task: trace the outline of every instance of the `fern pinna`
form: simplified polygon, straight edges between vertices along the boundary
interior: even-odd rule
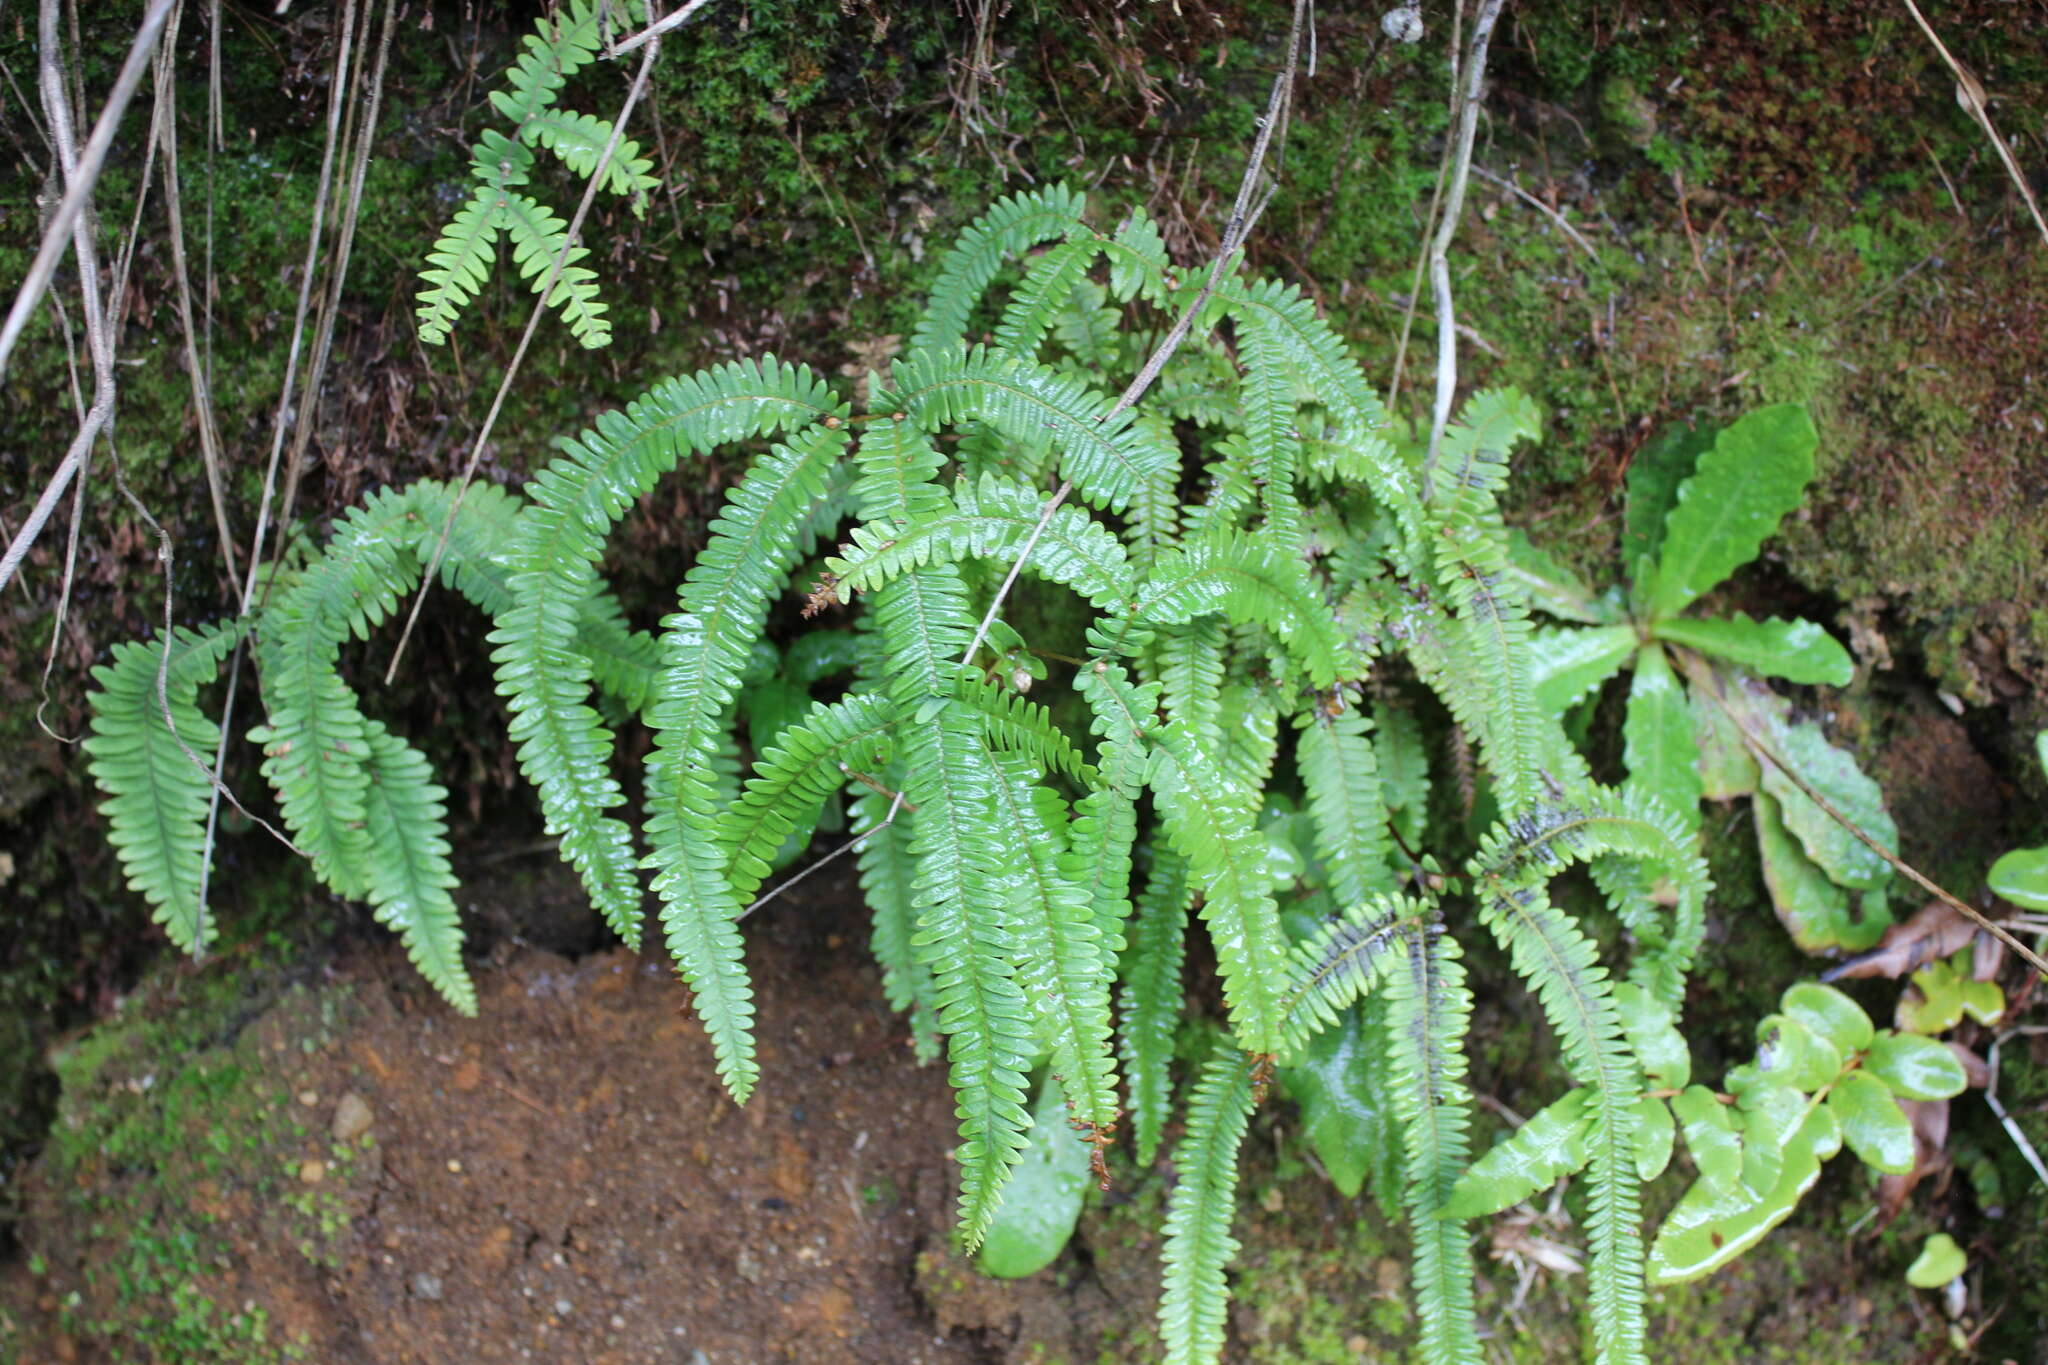
[[[1601,1360],[1643,1358],[1644,1243],[1637,1189],[1672,1118],[1645,1078],[1701,936],[1706,881],[1685,826],[1652,795],[1600,787],[1539,699],[1530,667],[1527,584],[1514,573],[1495,495],[1535,413],[1517,394],[1479,394],[1430,460],[1395,429],[1343,344],[1294,287],[1230,274],[1143,402],[1121,411],[1110,400],[1197,291],[1142,213],[1099,231],[1076,192],[1054,187],[1002,200],[947,254],[908,353],[868,381],[862,414],[811,369],[763,356],[662,383],[573,438],[523,493],[473,489],[461,506],[442,574],[493,619],[493,656],[521,766],[566,857],[620,937],[638,943],[645,873],[658,896],[660,928],[736,1101],[759,1080],[741,917],[822,822],[849,819],[885,986],[928,1054],[943,1049],[957,1095],[960,1240],[971,1250],[1005,1219],[1005,1182],[1033,1140],[1112,1146],[1128,1127],[1146,1163],[1171,1132],[1184,957],[1199,922],[1221,975],[1222,1019],[1185,1100],[1159,1322],[1169,1360],[1213,1361],[1222,1349],[1237,1151],[1267,1086],[1325,1065],[1333,1030],[1366,1030],[1398,1151],[1374,1183],[1412,1222],[1421,1353],[1436,1362],[1479,1359],[1465,1221],[1586,1169],[1592,1334]],[[451,494],[427,482],[371,498],[252,623],[268,723],[256,733],[288,827],[327,885],[376,907],[452,1005],[472,1009],[443,837],[443,795],[410,745],[367,716],[335,669],[339,645],[376,627],[422,571]],[[172,756],[212,740],[192,700],[227,636],[175,640],[163,689],[160,646],[125,646],[104,676],[93,745],[124,860],[178,942],[194,947],[204,788]],[[1471,1007],[1458,938],[1476,930],[1496,937],[1541,1004],[1575,1083],[1553,1117],[1473,1162],[1462,1049]],[[657,635],[629,631],[597,573],[608,533],[633,502],[688,460],[753,450]],[[1415,847],[1429,799],[1428,733],[1453,722],[1478,745],[1492,827],[1454,877]],[[1625,929],[1626,969],[1546,893],[1553,875],[1585,863]],[[616,725],[637,716],[654,734],[638,837],[612,766]],[[819,629],[778,651],[762,643],[771,607],[805,593]],[[817,698],[738,737],[742,692],[804,697]],[[1038,1073],[1058,1078],[1073,1132],[1032,1127]]]

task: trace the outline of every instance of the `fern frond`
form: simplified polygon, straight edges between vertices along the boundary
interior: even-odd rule
[[[460,917],[450,891],[457,884],[450,865],[446,828],[446,790],[433,782],[425,756],[372,719],[365,724],[369,783],[365,791],[366,833],[377,854],[368,866],[368,898],[379,921],[398,932],[416,969],[461,1014],[473,1017],[477,1011],[476,993],[462,961]]]
[[[535,31],[523,38],[519,57],[505,75],[505,89],[490,91],[491,102],[501,115],[516,124],[522,124],[552,104],[566,81],[596,57],[599,41],[598,0],[570,0],[550,18],[543,18]]]
[[[999,201],[972,224],[943,255],[925,311],[918,320],[911,341],[911,351],[950,350],[963,345],[971,312],[995,277],[1006,255],[1017,255],[1043,242],[1071,238],[1089,232],[1082,218],[1085,206],[1081,195],[1061,184],[1016,194]]]
[[[1047,333],[1084,280],[1103,243],[1091,233],[1056,244],[1034,259],[1014,291],[993,336],[996,349],[1018,356],[1035,359]]]
[[[489,274],[499,223],[494,195],[487,199],[481,192],[466,202],[451,219],[428,256],[428,265],[420,274],[426,286],[419,295],[416,312],[420,338],[426,345],[444,344],[460,312],[481,289]]]
[[[1461,1045],[1469,1027],[1471,1000],[1457,946],[1436,927],[1416,926],[1401,934],[1401,957],[1386,969],[1385,984],[1394,1078],[1393,1097],[1402,1132],[1406,1176],[1404,1198],[1409,1214],[1414,1251],[1411,1275],[1420,1327],[1419,1356],[1430,1365],[1476,1365],[1482,1358],[1476,1337],[1470,1248],[1462,1221],[1442,1214],[1467,1163],[1470,1094],[1463,1080],[1467,1067]]]
[[[1250,792],[1268,791],[1278,752],[1279,710],[1270,687],[1248,682],[1232,682],[1223,689],[1220,700],[1222,741],[1214,754],[1223,773],[1238,789]]]
[[[1156,1156],[1169,1115],[1174,1042],[1185,1005],[1182,975],[1186,926],[1195,891],[1189,861],[1167,846],[1154,847],[1145,888],[1137,897],[1126,948],[1119,959],[1119,1054],[1124,1066],[1135,1142],[1135,1157],[1141,1169],[1150,1166]]]
[[[1181,473],[1181,449],[1167,415],[1148,406],[1138,411],[1131,426],[1134,438],[1157,450],[1156,469],[1140,482],[1125,513],[1126,537],[1134,567],[1142,572],[1150,569],[1162,550],[1181,542],[1182,509],[1179,488]]]
[[[1062,799],[1035,781],[1035,766],[1020,755],[985,750],[985,760],[997,778],[993,786],[998,821],[1022,847],[1006,878],[1007,914],[1016,983],[1030,1003],[1055,1074],[1060,1077],[1075,1123],[1086,1126],[1097,1142],[1106,1142],[1119,1116],[1114,1060],[1110,1048],[1111,961],[1103,946],[1089,897],[1064,873],[1068,816]]]
[[[521,122],[521,137],[556,154],[575,175],[587,179],[596,172],[604,149],[613,134],[612,122],[582,113],[546,108],[535,113]],[[642,154],[635,140],[622,138],[605,167],[604,189],[618,195],[638,195],[658,187],[660,182],[652,173],[654,162]],[[637,217],[644,211],[637,201],[634,206]]]
[[[1103,509],[1122,511],[1146,476],[1161,465],[1160,451],[1132,434],[1130,410],[1111,417],[1111,401],[1056,370],[1022,358],[978,347],[965,351],[916,350],[893,366],[890,392],[876,399],[878,409],[904,412],[920,427],[933,431],[970,421],[984,423],[1027,450],[1055,449],[1060,455],[1059,471],[1084,501]]]
[[[1230,1231],[1235,1212],[1238,1156],[1255,1102],[1251,1061],[1223,1039],[1204,1065],[1189,1106],[1187,1128],[1173,1159],[1179,1181],[1169,1197],[1159,1322],[1168,1365],[1209,1365],[1221,1358],[1229,1293],[1224,1272],[1240,1247]]]
[[[1129,614],[1147,622],[1169,624],[1219,612],[1234,622],[1263,625],[1285,641],[1319,689],[1358,676],[1363,666],[1348,642],[1338,634],[1329,611],[1299,562],[1252,538],[1234,535],[1224,539],[1205,541],[1162,554],[1150,578],[1142,585]]]
[[[92,669],[97,688],[90,694],[91,733],[83,745],[92,758],[89,769],[104,795],[100,808],[110,824],[109,836],[130,886],[142,893],[173,943],[188,953],[199,951],[216,938],[216,926],[200,904],[206,820],[212,785],[178,742],[210,763],[220,741],[219,727],[197,709],[197,689],[215,679],[220,661],[243,633],[237,625],[221,624],[198,631],[175,629],[168,648],[161,642],[116,644],[111,663]],[[166,686],[162,695],[157,691],[161,668]]]
[[[1424,908],[1410,898],[1382,894],[1354,903],[1293,948],[1290,966],[1290,985],[1283,1064],[1304,1051],[1313,1037],[1336,1022],[1339,1013],[1375,989],[1408,929],[1420,921]]]
[[[893,746],[889,735],[895,712],[882,697],[867,695],[816,705],[804,719],[782,730],[773,747],[756,762],[756,775],[747,780],[738,800],[717,817],[714,836],[727,855],[732,892],[740,901],[751,897],[772,869],[772,859],[795,832],[809,831],[825,798],[845,782],[848,771],[876,772],[888,763]],[[685,838],[702,838],[694,831]]]
[[[1179,723],[1212,754],[1222,745],[1222,698],[1228,642],[1227,622],[1219,616],[1203,616],[1181,624],[1162,626],[1153,640],[1154,674],[1160,682],[1160,699],[1168,719]]]
[[[936,980],[939,1026],[948,1038],[950,1073],[963,1140],[954,1155],[961,1168],[958,1234],[968,1251],[979,1245],[1001,1199],[1003,1186],[1023,1150],[1028,1125],[1023,1084],[1037,1047],[1032,1010],[1013,974],[1014,942],[1007,921],[1007,905],[995,900],[1008,859],[1019,855],[1011,835],[996,818],[995,777],[981,760],[983,743],[968,725],[913,727],[903,738],[910,774],[908,796],[918,809],[912,851],[918,867],[914,890],[919,919],[914,944]]]
[[[609,345],[611,335],[604,304],[598,298],[597,273],[578,263],[590,253],[583,244],[569,245],[568,223],[532,198],[510,191],[502,196],[496,214],[512,245],[515,265],[537,294],[548,284],[548,275],[559,255],[562,263],[544,300],[547,306],[558,309],[581,344],[590,350]]]
[[[1202,916],[1216,952],[1231,1024],[1239,1047],[1254,1054],[1271,1054],[1281,1047],[1287,985],[1287,942],[1272,894],[1265,838],[1257,827],[1255,805],[1177,723],[1161,727],[1153,736],[1155,756],[1150,780],[1168,839],[1192,866],[1203,895]]]
[[[1039,771],[1058,771],[1089,788],[1098,782],[1095,768],[1083,761],[1077,747],[1053,721],[1046,707],[965,669],[957,677],[950,694],[954,702],[975,718],[988,742],[995,748],[1025,756]]]
[[[1329,871],[1330,888],[1339,905],[1353,905],[1376,892],[1392,890],[1393,879],[1388,861],[1387,815],[1367,716],[1354,709],[1331,716],[1320,704],[1298,720],[1301,731],[1295,756],[1318,837],[1318,851]]]
[[[571,441],[528,485],[529,508],[512,555],[513,605],[491,634],[499,691],[507,700],[523,773],[538,791],[549,832],[560,836],[563,855],[577,868],[596,906],[630,943],[637,943],[640,890],[630,836],[624,824],[604,812],[624,799],[610,771],[611,735],[587,700],[593,669],[574,644],[582,605],[594,593],[605,534],[624,511],[687,454],[702,454],[722,444],[840,416],[838,400],[811,371],[764,357],[665,382]]]
[[[871,590],[916,567],[975,559],[1011,565],[1036,532],[1037,540],[1024,570],[1041,580],[1065,585],[1102,608],[1125,605],[1135,591],[1126,553],[1118,539],[1081,509],[1064,503],[1049,520],[1042,515],[1047,496],[1034,489],[988,474],[978,487],[963,482],[955,486],[952,510],[938,510],[906,528],[894,529],[886,523],[853,527],[850,545],[826,564],[847,589]]]
[[[871,949],[882,970],[884,991],[891,1007],[908,1015],[915,1053],[920,1063],[935,1059],[940,1048],[936,1011],[937,986],[930,971],[913,947],[916,913],[912,902],[916,868],[911,848],[911,825],[899,809],[897,819],[885,826],[893,800],[863,784],[853,784],[852,824],[857,830],[859,876],[863,894],[872,914]],[[893,785],[902,781],[900,772],[891,768],[887,774]]]

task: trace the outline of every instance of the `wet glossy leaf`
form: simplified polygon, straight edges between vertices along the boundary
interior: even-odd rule
[[[1780,404],[1753,411],[1718,432],[1678,490],[1666,520],[1651,608],[1653,618],[1672,618],[1755,556],[1764,540],[1774,533],[1782,517],[1798,506],[1813,475],[1818,436],[1804,406]]]
[[[1776,1182],[1767,1193],[1733,1200],[1717,1198],[1703,1181],[1687,1193],[1662,1226],[1649,1256],[1648,1271],[1652,1284],[1672,1284],[1697,1279],[1733,1261],[1787,1217],[1818,1178],[1822,1163],[1841,1148],[1840,1129],[1828,1108],[1819,1105],[1806,1114],[1786,1148]]]
[[[1531,677],[1538,703],[1548,714],[1559,714],[1614,674],[1638,647],[1634,629],[1619,625],[1593,628],[1538,629],[1529,635]]]
[[[1628,1042],[1642,1066],[1645,1078],[1651,1088],[1682,1090],[1689,1084],[1691,1062],[1689,1048],[1677,1027],[1673,1009],[1634,982],[1615,982],[1612,995]]]
[[[1760,780],[1758,761],[1743,741],[1741,730],[1712,699],[1696,688],[1688,692],[1693,714],[1695,744],[1700,756],[1698,768],[1702,782],[1703,796],[1713,800],[1726,800],[1749,795],[1755,791]]]
[[[1048,1074],[1035,1104],[1025,1152],[1005,1185],[1001,1203],[989,1227],[977,1260],[987,1274],[1010,1279],[1033,1274],[1053,1261],[1071,1237],[1090,1177],[1090,1149],[1069,1124],[1066,1102],[1058,1079]]]
[[[1337,1025],[1318,1034],[1307,1047],[1301,1064],[1279,1070],[1284,1091],[1300,1106],[1305,1136],[1334,1186],[1347,1197],[1356,1197],[1370,1178],[1375,1199],[1398,1208],[1401,1145],[1384,1078],[1389,1051],[1361,1013],[1378,1002],[1366,1001],[1344,1012]]]
[[[1741,1150],[1733,1113],[1708,1087],[1693,1084],[1672,1100],[1671,1107],[1682,1128],[1687,1148],[1700,1174],[1700,1186],[1710,1190],[1725,1191],[1735,1188],[1741,1169]]]
[[[1832,1082],[1841,1072],[1843,1057],[1840,1051],[1794,1016],[1776,1013],[1765,1018],[1757,1026],[1758,1066],[1775,1079],[1799,1091],[1816,1091]]]
[[[1692,474],[1702,453],[1712,447],[1719,426],[1696,427],[1676,423],[1661,430],[1634,455],[1628,467],[1621,551],[1622,562],[1631,566],[1647,556],[1653,561],[1663,545],[1666,520],[1676,499],[1679,484]]]
[[[1509,1137],[1492,1148],[1462,1175],[1443,1209],[1446,1217],[1469,1218],[1486,1216],[1514,1205],[1585,1165],[1590,1119],[1587,1109],[1588,1091],[1577,1087],[1527,1121]]]
[[[1811,1107],[1805,1093],[1771,1079],[1767,1072],[1761,1079],[1739,1094],[1737,1107],[1742,1129],[1742,1185],[1754,1197],[1774,1188],[1784,1164],[1787,1151]]]
[[[1781,1011],[1801,1022],[1816,1036],[1825,1040],[1845,1057],[1868,1046],[1875,1034],[1874,1025],[1860,1005],[1840,990],[1813,982],[1800,982],[1787,989],[1781,999]]]
[[[1675,1143],[1675,1122],[1669,1106],[1661,1098],[1645,1095],[1635,1105],[1634,1151],[1639,1177],[1646,1182],[1654,1179],[1663,1172],[1669,1163]]]
[[[1831,880],[1806,854],[1785,827],[1777,800],[1761,789],[1754,796],[1754,814],[1765,881],[1781,923],[1802,949],[1813,954],[1837,950],[1857,951],[1874,944],[1888,925],[1885,919],[1861,917],[1853,907],[1851,893]]]
[[[1520,584],[1527,593],[1532,606],[1554,617],[1589,624],[1606,624],[1615,621],[1616,612],[1612,604],[1596,595],[1580,577],[1545,551],[1536,547],[1520,529],[1508,529],[1506,577]]]
[[[1740,612],[1735,617],[1718,619],[1671,619],[1658,622],[1652,630],[1656,638],[1695,649],[1763,675],[1782,678],[1796,683],[1847,686],[1855,670],[1848,652],[1824,628],[1812,622],[1771,617],[1759,622]]]
[[[1660,803],[1690,831],[1698,829],[1702,786],[1697,768],[1699,755],[1694,742],[1692,716],[1684,693],[1660,646],[1646,645],[1637,652],[1624,725],[1627,789],[1645,793]]]
[[[1845,1142],[1870,1167],[1895,1176],[1911,1172],[1914,1162],[1914,1138],[1911,1123],[1884,1083],[1859,1070],[1841,1078],[1826,1100],[1840,1124]]]
[[[2048,847],[2009,851],[1995,862],[1988,876],[1988,884],[1993,893],[2017,906],[2034,911],[2048,912]]]
[[[1918,1035],[1886,1032],[1877,1037],[1865,1055],[1864,1068],[1899,1097],[1916,1100],[1935,1100],[1953,1098],[1967,1086],[1967,1076],[1962,1064],[1944,1044]]]
[[[1967,1256],[1948,1233],[1937,1233],[1930,1236],[1906,1273],[1907,1282],[1915,1288],[1939,1289],[1967,1270]]]

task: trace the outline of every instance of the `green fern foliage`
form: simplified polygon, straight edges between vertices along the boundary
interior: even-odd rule
[[[568,0],[527,35],[502,89],[491,91],[492,106],[514,126],[510,135],[489,129],[472,149],[472,192],[443,230],[429,255],[416,310],[421,341],[431,345],[445,344],[460,313],[489,280],[494,245],[501,231],[510,241],[517,271],[563,318],[583,347],[602,348],[612,336],[594,271],[580,262],[590,254],[587,246],[570,243],[567,221],[516,188],[529,182],[535,146],[555,154],[575,175],[590,179],[615,131],[610,121],[553,107],[567,80],[595,58],[600,44],[600,0]],[[621,138],[604,170],[603,189],[629,199],[636,215],[644,214],[645,194],[658,186],[651,162],[632,139]],[[550,288],[548,276],[558,258],[563,262]]]
[[[1514,391],[1475,393],[1433,451],[1393,425],[1348,349],[1301,290],[1230,268],[1155,386],[1134,404],[1115,398],[1200,288],[1141,214],[1099,230],[1077,191],[1051,186],[1001,200],[948,251],[905,355],[867,381],[862,412],[812,370],[764,355],[664,381],[569,439],[520,494],[473,487],[455,510],[442,576],[484,614],[510,735],[548,831],[613,931],[637,947],[646,890],[725,1087],[744,1103],[762,1082],[743,923],[815,840],[846,840],[886,994],[924,1060],[943,1058],[956,1101],[959,1243],[1003,1242],[1010,1175],[1060,1133],[1029,1097],[1056,1093],[1104,1178],[1121,1143],[1149,1170],[1181,1112],[1158,1321],[1170,1360],[1207,1363],[1225,1355],[1237,1157],[1274,1074],[1308,1110],[1359,1086],[1372,1123],[1305,1123],[1313,1141],[1372,1142],[1340,1164],[1409,1224],[1419,1355],[1432,1363],[1480,1360],[1469,1224],[1566,1178],[1582,1183],[1593,1346],[1612,1365],[1646,1358],[1643,1182],[1665,1166],[1680,1126],[1705,1171],[1718,1138],[1693,1101],[1678,1014],[1707,919],[1697,806],[1710,781],[1697,764],[1694,649],[1817,680],[1842,676],[1830,644],[1792,623],[1631,621],[1506,528],[1499,505],[1513,451],[1541,422]],[[249,621],[118,650],[100,674],[91,751],[124,867],[179,944],[196,949],[211,931],[199,903],[209,781],[192,760],[218,741],[195,698],[235,640],[250,637],[267,717],[254,734],[285,825],[328,887],[369,904],[455,1009],[474,1010],[449,859],[444,789],[350,685],[349,655],[419,583],[456,498],[427,480],[366,499]],[[560,221],[523,191],[540,146],[587,175],[611,129],[553,104],[596,47],[594,0],[571,0],[528,44],[492,103],[517,129],[479,141],[479,190],[439,245],[421,323],[444,336],[502,231],[531,279],[560,251]],[[1475,1162],[1466,1057],[1473,1003],[1459,933],[1490,933],[1557,1039],[1571,1085]],[[634,631],[599,576],[611,528],[664,478],[715,452],[740,467],[657,633]],[[1717,532],[1714,490],[1735,465],[1694,452],[1700,467],[1662,480],[1663,510],[1627,529],[1675,566],[1665,589],[1683,606],[1753,547],[1788,494],[1774,485]],[[1624,786],[1601,786],[1559,717],[1632,660]],[[1873,893],[1881,877],[1759,772],[1784,842]],[[1875,799],[1777,707],[1731,693],[1730,705],[1816,769],[1832,802]],[[587,342],[604,331],[595,278],[577,256],[549,298]],[[1658,1273],[1702,1262],[1722,1187],[1709,1184]],[[643,821],[628,819],[620,752],[646,752]],[[1575,911],[1551,883],[1578,866],[1600,894]],[[1214,1042],[1191,1076],[1182,1063],[1191,1007]],[[605,186],[642,188],[630,147]],[[1535,629],[1535,606],[1584,628]]]

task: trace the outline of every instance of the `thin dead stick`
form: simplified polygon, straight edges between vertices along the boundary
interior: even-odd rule
[[[281,556],[286,527],[290,525],[314,427],[310,415],[315,411],[329,360],[362,203],[366,173],[373,145],[392,36],[395,0],[386,0],[376,64],[370,78],[367,105],[352,97],[343,141],[353,143],[347,167],[347,190],[315,328],[313,354],[305,376],[287,472],[282,515],[279,520],[274,556]],[[359,38],[357,81],[362,81],[361,56],[370,32],[366,22]]]
[[[690,0],[676,11],[633,36],[615,45],[606,51],[605,56],[609,59],[615,59],[643,45],[680,26],[707,4],[710,0]]]
[[[71,106],[60,64],[56,0],[44,0],[40,18],[40,91],[67,186],[64,203],[70,206],[69,225],[82,283],[89,284],[89,299],[97,303],[98,259],[90,215],[84,211],[90,197],[86,158],[75,146]],[[87,314],[88,348],[93,354],[95,377],[93,401],[58,468],[0,560],[0,589],[14,575],[112,416],[117,396],[111,354],[103,365],[92,337],[96,319]],[[25,284],[23,298],[31,297]]]
[[[1596,249],[1577,229],[1556,210],[1531,194],[1514,181],[1496,174],[1481,166],[1473,165],[1471,171],[1485,179],[1506,189],[1550,220],[1554,224],[1597,265],[1602,264]]]
[[[78,174],[68,178],[66,192],[45,230],[39,248],[0,332],[0,375],[4,375],[10,354],[52,277],[63,253],[65,237],[71,236],[90,197],[127,106],[141,80],[175,0],[152,0],[108,99],[79,160]],[[47,51],[56,42],[54,0],[43,0],[49,21],[39,42]],[[0,571],[0,586],[4,586],[8,571]],[[60,471],[60,477],[68,481],[70,474]]]
[[[541,284],[524,333],[496,393],[484,423],[472,443],[458,486],[384,677],[387,686],[393,682],[422,607],[435,580],[456,519],[487,442],[534,337],[556,283],[578,239],[582,225],[592,205],[633,110],[643,94],[659,50],[659,42],[648,44],[632,85],[569,224],[563,242]]]
[[[40,680],[38,705],[34,717],[36,725],[54,740],[67,745],[78,743],[78,737],[59,735],[44,717],[50,700],[50,681],[55,669],[75,583],[78,549],[86,513],[91,471],[91,456],[89,451],[73,487],[72,517],[67,539],[65,562],[57,608],[53,619],[45,666]],[[79,373],[76,342],[58,294],[46,296],[59,320],[65,343],[67,371],[76,419],[82,423],[87,412]],[[25,596],[28,592],[25,582],[22,586]]]
[[[1461,216],[1481,100],[1490,38],[1505,0],[1482,0],[1474,25],[1459,92],[1455,155],[1446,184],[1446,195],[1430,254],[1430,269],[1438,326],[1435,396],[1429,441],[1421,475],[1422,496],[1427,500],[1444,433],[1450,421],[1457,384],[1457,330],[1447,253]]]
[[[1698,657],[1683,649],[1676,652],[1683,670],[1737,728],[1751,751],[1771,764],[1806,797],[1835,822],[1895,870],[2005,944],[2048,980],[2048,962],[2006,929],[1931,880],[1881,844],[1808,783],[1724,700],[1717,676]]]
[[[2028,1027],[2015,1029],[1994,1036],[1986,1058],[1989,1081],[1985,1090],[1984,1098],[2006,1132],[2043,1185],[2048,1187],[2048,1170],[2039,1154],[1997,1097],[2000,1047],[2007,1038],[2019,1034],[2037,1034],[2043,1031],[2039,1028]]]
[[[1952,55],[1913,0],[1902,1],[1957,80],[1957,100],[1975,119],[1993,145],[2009,177],[2020,193],[2044,241],[2048,243],[2048,223],[2025,175],[2017,163],[2008,145],[1990,120],[1985,92],[1980,82]]]
[[[1421,293],[1421,285],[1429,257],[1428,244],[1434,237],[1456,139],[1446,138],[1424,220],[1422,239],[1416,255],[1385,403],[1390,413],[1395,408],[1401,389],[1406,357]],[[1452,28],[1448,56],[1454,99],[1459,77],[1464,0],[1452,0]]]
[[[223,475],[224,459],[208,376],[201,362],[192,302],[178,163],[178,129],[175,108],[174,50],[178,23],[174,21],[157,63],[157,103],[164,114],[160,123],[163,189],[171,243],[177,307],[203,461],[221,551],[230,583],[238,578],[235,548],[227,513]]]

